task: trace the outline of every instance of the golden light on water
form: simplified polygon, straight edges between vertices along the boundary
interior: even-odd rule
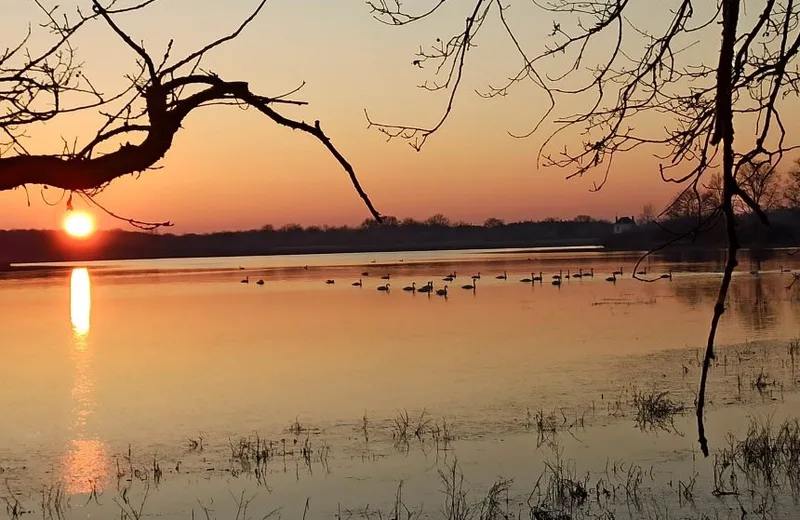
[[[102,490],[104,484],[109,473],[110,461],[108,447],[98,436],[92,423],[92,419],[97,405],[95,391],[95,377],[92,365],[93,351],[90,347],[89,337],[91,308],[91,280],[87,268],[76,268],[72,270],[70,282],[70,315],[73,330],[71,356],[74,365],[75,377],[70,396],[74,421],[70,429],[70,445],[62,459],[62,479],[69,494],[84,494]]]
[[[91,284],[87,268],[74,268],[71,275],[70,294],[70,312],[71,320],[74,332],[80,336],[84,336],[89,332],[90,326],[91,300]]]

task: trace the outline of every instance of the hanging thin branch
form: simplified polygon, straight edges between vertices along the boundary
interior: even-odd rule
[[[38,54],[29,48],[30,31],[19,44],[0,54],[0,134],[7,138],[0,138],[0,191],[40,184],[78,193],[103,211],[132,225],[146,229],[172,224],[168,222],[152,223],[121,217],[98,203],[95,197],[115,179],[130,174],[137,175],[155,168],[172,147],[175,136],[190,113],[207,106],[231,104],[254,108],[274,123],[307,134],[321,143],[341,167],[374,218],[380,222],[381,216],[362,187],[351,164],[323,131],[318,120],[313,125],[282,114],[279,107],[308,105],[305,101],[291,98],[301,87],[273,97],[252,92],[247,82],[226,80],[200,66],[203,59],[216,48],[237,38],[263,10],[267,0],[260,0],[250,14],[235,30],[182,57],[172,58],[172,41],[168,44],[160,60],[154,60],[150,52],[124,29],[124,15],[145,9],[158,0],[148,0],[123,8],[115,8],[116,0],[103,4],[98,0],[92,0],[92,13],[85,14],[78,10],[72,17],[44,7],[36,0],[31,0],[38,5],[46,21],[42,27],[56,36],[54,43]],[[135,63],[134,72],[128,76],[129,85],[116,93],[106,94],[96,89],[77,60],[71,41],[85,25],[97,22],[104,23],[132,52]],[[23,144],[29,137],[27,130],[38,124],[46,123],[64,114],[97,110],[105,119],[92,137],[79,145],[77,140],[57,154],[32,154]]]
[[[789,139],[784,121],[787,113],[794,114],[800,92],[800,70],[795,62],[800,48],[800,10],[794,0],[762,0],[746,18],[739,15],[741,0],[721,0],[715,7],[686,0],[669,0],[646,5],[654,14],[644,17],[632,8],[635,0],[545,0],[492,2],[472,1],[465,12],[481,12],[481,22],[464,31],[457,27],[452,38],[439,37],[431,50],[418,52],[415,63],[421,66],[435,64],[434,72],[449,71],[446,81],[437,84],[450,92],[441,120],[429,127],[401,124],[378,124],[369,116],[368,123],[391,139],[402,139],[419,150],[430,136],[442,130],[465,80],[467,55],[486,30],[488,15],[497,14],[498,30],[508,38],[521,65],[506,80],[479,93],[484,98],[504,97],[525,83],[545,94],[548,102],[526,132],[508,132],[522,139],[548,127],[537,156],[538,166],[564,168],[569,179],[593,173],[592,191],[601,189],[613,171],[616,156],[636,150],[649,151],[661,161],[656,172],[666,182],[686,185],[683,195],[696,200],[696,225],[686,236],[702,232],[718,219],[724,217],[729,250],[708,336],[697,406],[699,442],[705,456],[709,452],[702,422],[708,378],[719,321],[724,310],[739,247],[736,211],[753,212],[765,226],[770,224],[764,207],[770,204],[765,182],[786,155],[800,148],[800,141]],[[404,26],[436,15],[441,1],[430,0],[430,7],[417,15],[405,12],[399,2],[369,2],[375,16],[391,25]],[[542,48],[523,45],[522,31],[530,32],[543,19],[551,21],[551,30]],[[697,190],[703,179],[721,171],[721,186],[715,202]],[[719,41],[717,63],[703,63],[703,53],[694,50],[700,42]]]

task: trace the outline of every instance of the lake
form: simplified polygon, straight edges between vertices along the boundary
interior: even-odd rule
[[[800,257],[777,251],[754,272],[746,260],[734,280],[718,337],[717,357],[709,379],[707,426],[712,456],[705,460],[697,447],[693,408],[702,357],[724,257],[651,256],[638,267],[647,283],[630,276],[640,255],[577,249],[556,251],[528,249],[90,262],[72,265],[23,266],[0,278],[0,411],[0,491],[8,517],[81,518],[93,516],[262,519],[270,513],[287,518],[493,518],[498,514],[530,518],[626,518],[741,517],[741,511],[793,519],[800,485],[800,444],[788,444],[769,479],[747,458],[750,421],[777,427],[800,410],[799,288],[787,289]],[[447,296],[402,290],[407,286],[423,287],[429,280]],[[671,411],[656,420],[643,420],[642,412],[663,405]],[[620,269],[616,282],[605,280]]]

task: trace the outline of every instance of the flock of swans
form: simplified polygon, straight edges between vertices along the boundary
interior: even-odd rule
[[[581,268],[576,273],[566,269],[566,273],[562,270],[551,276],[550,285],[561,287],[563,280],[590,278],[594,278],[595,274],[593,267],[586,271]],[[419,288],[416,283],[402,287],[402,291],[413,293],[433,294],[447,298],[449,285],[445,283],[443,287],[435,288],[433,281],[429,281]],[[481,272],[470,277],[468,282],[459,287],[463,290],[476,292],[478,282],[481,278]],[[391,273],[386,273],[380,277],[381,283],[375,290],[387,293],[391,291]],[[529,284],[544,283],[545,275],[541,271],[537,274],[532,272],[529,277],[521,278],[519,282]],[[623,269],[620,267],[603,280],[613,283],[623,276]],[[359,288],[364,287],[363,277],[370,277],[369,271],[364,271],[358,280],[350,284],[354,287]],[[443,277],[442,281],[452,283],[457,279],[457,272],[453,272]],[[508,272],[504,270],[502,274],[495,275],[495,279],[505,281],[509,279]],[[656,276],[656,278],[672,280],[673,275],[671,270],[667,273]],[[635,273],[641,276],[649,275],[647,270],[640,270]],[[324,282],[330,286],[336,283],[335,279],[328,279]],[[245,284],[250,284],[250,277],[246,276],[240,283]],[[265,285],[264,279],[259,279],[253,283],[260,285]]]

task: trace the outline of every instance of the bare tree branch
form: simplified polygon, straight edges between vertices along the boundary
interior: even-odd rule
[[[601,189],[613,171],[616,155],[637,150],[650,150],[660,162],[657,172],[664,181],[683,185],[682,192],[665,212],[679,211],[697,216],[693,231],[677,235],[676,240],[701,232],[724,217],[728,242],[728,257],[708,336],[697,409],[699,442],[704,454],[709,454],[703,423],[706,390],[718,324],[724,310],[739,247],[736,216],[743,211],[755,214],[764,225],[770,225],[766,210],[774,203],[776,187],[773,174],[787,154],[800,150],[800,141],[789,139],[784,119],[795,111],[800,90],[800,69],[796,63],[800,46],[800,8],[795,0],[761,0],[748,16],[740,16],[742,0],[721,0],[713,5],[686,0],[647,3],[630,0],[511,0],[491,2],[502,34],[508,38],[522,66],[509,79],[480,93],[482,97],[506,96],[517,86],[527,82],[546,95],[548,102],[527,132],[511,134],[523,139],[548,126],[536,160],[539,166],[565,168],[568,178],[596,174],[591,190]],[[465,56],[486,26],[483,21],[465,32],[456,27],[453,38],[438,38],[432,52],[421,51],[415,64],[435,63],[435,72],[450,67],[453,80],[438,84],[450,92],[442,120],[432,127],[368,122],[391,139],[407,140],[417,149],[443,128],[464,75]],[[417,15],[405,12],[399,2],[370,3],[374,15],[392,25],[406,25],[435,15],[443,2],[430,0],[430,8]],[[523,46],[519,35],[544,18],[552,21],[552,30],[543,46]],[[703,53],[693,51],[699,42],[718,41],[719,56],[711,66],[703,62]],[[717,191],[702,189],[703,181],[716,173],[721,175]],[[472,0],[468,8],[486,18],[488,3]],[[531,16],[510,17],[511,10],[529,9]],[[633,6],[652,10],[652,16],[643,17]]]
[[[0,55],[0,191],[40,184],[77,193],[105,212],[132,225],[148,229],[170,223],[149,223],[119,216],[100,204],[94,197],[116,178],[153,169],[172,147],[175,136],[190,113],[207,106],[232,104],[256,109],[274,123],[309,135],[321,143],[347,174],[356,191],[374,218],[380,220],[381,216],[360,184],[353,167],[323,131],[319,120],[311,124],[291,118],[279,112],[280,105],[305,106],[307,102],[291,98],[303,85],[278,96],[262,96],[251,91],[247,82],[226,80],[201,67],[201,61],[210,51],[237,38],[263,10],[267,0],[260,0],[248,17],[232,32],[181,58],[173,58],[171,40],[157,64],[149,52],[123,29],[118,18],[128,13],[144,10],[158,0],[147,0],[125,7],[115,7],[116,0],[103,4],[98,0],[91,0],[92,14],[76,13],[74,24],[67,15],[44,7],[39,0],[35,1],[46,21],[43,27],[55,36],[55,41],[38,54],[28,48],[31,30],[16,44]],[[100,20],[137,55],[135,71],[127,76],[128,85],[118,92],[107,94],[100,92],[83,72],[70,41],[87,24]],[[93,136],[79,146],[77,140],[56,154],[31,154],[24,143],[30,136],[27,130],[66,114],[96,109],[105,119]]]

